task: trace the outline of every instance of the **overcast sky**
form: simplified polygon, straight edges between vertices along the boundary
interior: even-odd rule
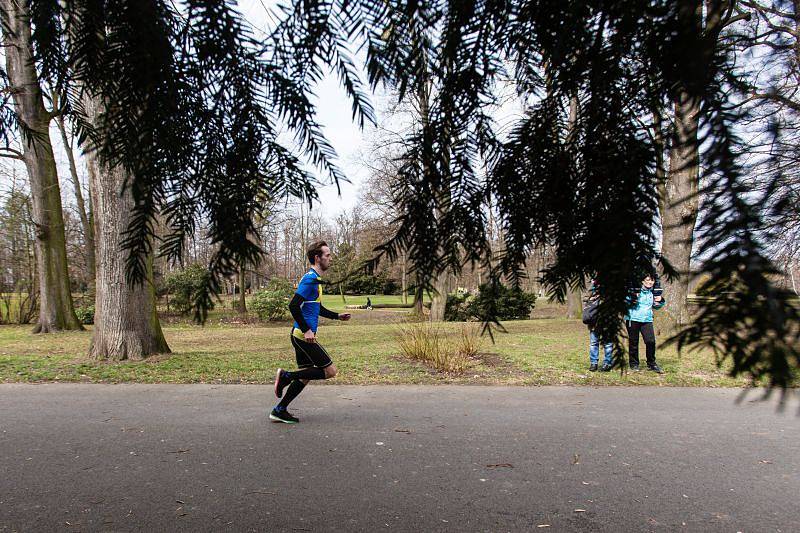
[[[327,178],[314,168],[318,176],[328,184],[318,190],[321,202],[313,207],[315,211],[319,208],[325,217],[331,219],[343,209],[348,209],[356,203],[359,188],[366,176],[365,167],[359,163],[362,153],[367,152],[366,140],[370,131],[362,132],[352,118],[350,101],[340,86],[336,76],[328,75],[319,85],[316,92],[317,120],[322,126],[324,134],[338,154],[338,166],[351,182],[341,184],[341,197],[337,193],[336,186],[329,183]],[[239,9],[255,29],[257,36],[275,25],[275,18],[268,15],[267,10],[274,8],[279,3],[272,0],[238,0]]]

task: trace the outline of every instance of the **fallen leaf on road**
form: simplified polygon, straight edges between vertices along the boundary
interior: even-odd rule
[[[584,509],[575,509],[574,512],[579,513],[586,512],[586,510]]]
[[[179,450],[167,452],[170,453],[178,454],[181,453],[186,453],[190,451],[190,449],[177,449]]]
[[[541,524],[536,526],[538,527],[536,528],[547,528],[552,526],[549,524]]]
[[[579,454],[575,453],[573,459],[572,464],[575,465],[579,464],[580,462],[580,458]]]
[[[764,464],[773,464],[773,462],[769,460],[760,460],[759,463]]]
[[[412,432],[408,429],[403,429],[397,428],[393,431],[403,433],[409,434]]]
[[[181,500],[176,500],[176,503],[183,504],[185,504],[185,502]]]
[[[502,467],[513,468],[513,465],[509,463],[501,463],[499,464],[487,464],[486,467],[491,468],[498,468]]]

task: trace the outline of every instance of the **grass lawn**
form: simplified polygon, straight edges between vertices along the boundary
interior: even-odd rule
[[[397,321],[406,315],[392,311],[357,311],[350,323],[327,323],[320,329],[320,338],[337,364],[340,374],[330,383],[347,384],[434,384],[441,383],[531,385],[569,384],[582,385],[649,385],[741,387],[747,383],[742,379],[732,379],[715,367],[710,353],[684,353],[680,358],[674,349],[659,349],[658,360],[667,373],[660,376],[645,371],[621,375],[619,371],[604,374],[588,372],[588,332],[579,321],[559,318],[543,318],[505,323],[509,333],[496,335],[494,345],[486,338],[479,356],[468,370],[460,375],[441,374],[420,363],[401,357],[397,342]],[[277,366],[293,368],[294,354],[290,347],[288,324],[270,325],[233,325],[210,321],[206,327],[183,324],[165,325],[164,332],[173,353],[155,356],[145,361],[116,363],[96,362],[86,357],[92,331],[43,335],[31,335],[29,326],[0,326],[0,382],[30,382],[53,381],[76,382],[209,383],[271,383]],[[462,324],[446,323],[441,328],[448,335],[457,336]],[[336,295],[331,295],[330,307],[336,309],[335,301]]]

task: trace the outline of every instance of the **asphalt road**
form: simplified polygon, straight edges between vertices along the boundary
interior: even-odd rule
[[[309,386],[292,409],[302,422],[295,427],[267,422],[272,390],[263,386],[163,385],[32,385],[0,384],[0,531],[532,531],[800,531],[800,423],[796,401],[779,413],[774,402],[757,402],[755,394],[736,404],[736,390],[641,388],[394,386]]]

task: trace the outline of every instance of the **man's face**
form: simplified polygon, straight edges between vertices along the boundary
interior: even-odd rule
[[[328,246],[322,246],[322,254],[316,258],[315,266],[316,266],[323,272],[329,269],[331,264],[332,259],[330,250]]]
[[[648,289],[650,289],[654,286],[655,281],[652,277],[648,276],[643,279],[643,286]]]

